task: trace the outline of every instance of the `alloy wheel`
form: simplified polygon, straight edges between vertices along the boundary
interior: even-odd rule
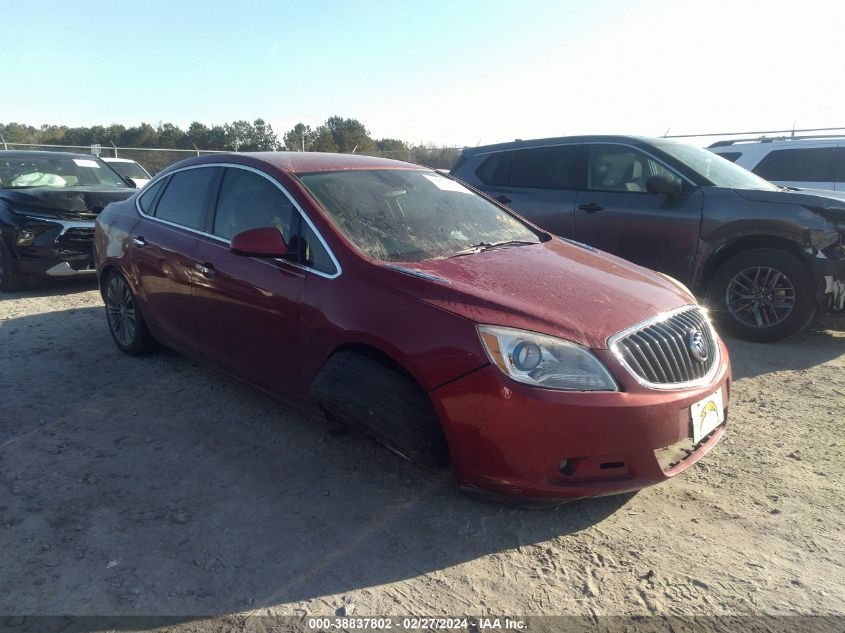
[[[107,315],[110,328],[116,339],[122,346],[127,347],[131,345],[135,337],[137,322],[137,315],[134,300],[127,284],[122,277],[114,275],[108,283],[105,300]]]
[[[743,270],[734,276],[727,285],[725,301],[732,316],[743,324],[758,328],[772,327],[781,323],[792,313],[796,303],[795,287],[789,277],[781,271],[774,268],[763,266],[754,266]]]

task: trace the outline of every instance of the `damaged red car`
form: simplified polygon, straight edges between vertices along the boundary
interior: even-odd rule
[[[429,466],[450,463],[459,484],[475,491],[548,499],[596,496],[633,490],[665,480],[690,466],[714,446],[725,430],[730,384],[730,358],[704,310],[680,282],[590,247],[550,235],[499,204],[434,171],[416,165],[360,156],[286,152],[206,156],[183,161],[158,174],[144,189],[127,200],[110,204],[97,219],[94,250],[109,329],[119,349],[140,355],[157,342],[225,370],[282,399],[322,410],[328,417],[353,425],[415,463]]]

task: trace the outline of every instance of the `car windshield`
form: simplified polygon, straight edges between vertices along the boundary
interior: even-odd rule
[[[653,143],[657,148],[683,163],[718,187],[738,189],[773,190],[778,190],[778,187],[730,161],[705,149],[675,141],[661,140]]]
[[[500,244],[539,243],[540,236],[516,218],[459,183],[432,171],[390,169],[325,172],[299,175],[300,180],[323,207],[332,221],[356,247],[372,258],[387,261],[418,261],[452,256]]]
[[[79,186],[113,188],[126,188],[127,184],[107,165],[95,157],[77,157],[56,155],[47,157],[33,156],[0,157],[0,188],[9,189],[39,187],[62,188]]]
[[[122,176],[126,178],[143,179],[150,179],[150,175],[136,162],[116,162],[106,161],[108,165],[116,171]]]

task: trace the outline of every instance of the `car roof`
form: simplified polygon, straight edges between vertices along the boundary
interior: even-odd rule
[[[106,162],[111,162],[132,163],[136,163],[136,161],[131,159],[122,158],[116,157],[102,157],[100,158]]]
[[[302,174],[307,173],[354,170],[396,169],[415,170],[430,170],[423,166],[396,160],[353,154],[344,154],[316,152],[279,151],[277,152],[249,152],[208,154],[183,161],[180,165],[227,162],[242,162],[246,159],[256,160],[286,172]]]
[[[481,146],[464,148],[463,153],[467,156],[494,151],[543,146],[570,143],[610,142],[632,144],[648,144],[653,141],[670,139],[661,139],[638,136],[620,135],[582,135],[578,136],[565,136],[526,140],[518,139],[514,141]]]
[[[0,158],[23,158],[30,157],[43,158],[59,156],[64,157],[82,159],[95,159],[99,157],[91,154],[86,154],[67,152],[39,151],[19,150],[0,150]]]

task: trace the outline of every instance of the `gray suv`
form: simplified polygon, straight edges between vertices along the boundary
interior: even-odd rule
[[[581,136],[522,141],[465,149],[450,174],[562,238],[575,240],[664,273],[685,284],[707,300],[713,316],[733,335],[755,341],[774,341],[805,328],[817,311],[842,310],[845,299],[845,193],[783,189],[704,149],[667,139],[618,136]]]

